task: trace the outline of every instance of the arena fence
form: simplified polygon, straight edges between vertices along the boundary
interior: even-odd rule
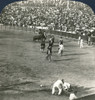
[[[55,31],[51,31],[51,35],[52,34],[63,36],[69,38],[78,39],[79,35],[78,37],[78,34],[69,32],[65,32],[57,30],[53,30]],[[95,36],[92,36],[91,38],[91,42],[94,43],[95,43]],[[84,38],[84,39],[85,41],[86,42],[87,42],[88,36],[86,35],[82,37]]]
[[[0,26],[0,30],[6,30],[7,32],[7,30],[11,31],[12,30],[17,31],[15,30],[22,31],[33,31],[33,28],[23,27],[14,26],[4,25],[1,24]]]
[[[7,26],[0,24],[0,30],[4,30],[9,31],[7,30],[12,31],[10,30],[14,31],[18,31],[29,32],[33,31],[35,33],[37,27],[35,27],[36,26],[27,27],[23,27],[13,26],[5,25]],[[78,34],[71,32],[73,33],[69,32],[65,32],[60,30],[49,30],[45,28],[41,27],[38,27],[39,28],[43,29],[45,31],[50,33],[51,34],[63,36],[67,38],[79,39],[78,38]],[[94,43],[95,43],[95,36],[92,36],[91,38],[91,42]],[[87,35],[85,35],[84,38],[85,41],[87,41]]]

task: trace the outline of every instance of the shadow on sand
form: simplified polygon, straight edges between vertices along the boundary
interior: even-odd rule
[[[4,89],[4,86],[1,90],[0,88],[0,94],[1,92],[4,93],[4,91],[11,91],[12,89],[12,93],[14,91],[18,91],[18,95],[20,93],[24,94],[31,93],[43,93],[43,92],[49,95],[51,95],[51,86],[42,86],[42,87],[37,84],[33,82],[23,82],[25,83],[17,84],[5,87]],[[69,92],[70,93],[65,94],[67,93],[62,93],[63,96],[69,97],[69,94],[74,90],[77,91],[77,96],[80,97],[76,100],[95,100],[95,94],[91,95],[89,95],[89,92],[91,88],[87,88],[80,86],[82,87],[73,85],[72,84],[72,89],[74,89]],[[22,89],[22,85],[24,88],[25,89]],[[27,88],[28,86],[28,90]]]
[[[78,99],[75,100],[95,100],[95,94],[91,94],[90,90],[95,87],[87,88],[86,88],[82,86],[81,87],[79,86],[73,86],[73,89],[74,87],[76,91],[77,89],[77,93]]]
[[[64,61],[68,61],[76,59],[77,58],[71,58],[65,59],[66,58],[62,59],[56,59],[52,61],[55,62]]]
[[[85,55],[89,53],[73,53],[71,54],[67,54],[63,56],[65,56],[76,55]]]
[[[86,96],[76,99],[79,100],[95,100],[95,94],[90,95]]]

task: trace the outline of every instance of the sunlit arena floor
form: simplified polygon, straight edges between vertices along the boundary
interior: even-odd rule
[[[64,100],[68,100],[70,96],[62,94],[61,96],[56,96],[51,94],[51,89],[52,85],[57,79],[61,79],[62,78],[67,82],[68,82],[74,86],[76,86],[78,91],[77,95],[79,98],[87,95],[94,94],[95,92],[95,46],[88,46],[85,42],[84,44],[84,48],[80,49],[77,40],[63,37],[64,42],[64,46],[65,48],[63,52],[63,56],[60,56],[57,54],[58,50],[58,40],[59,36],[55,36],[55,41],[53,49],[52,59],[51,62],[47,61],[46,58],[46,50],[42,53],[40,50],[40,43],[38,42],[34,42],[32,41],[34,33],[33,32],[14,30],[8,31],[10,30],[0,30],[0,100]],[[90,96],[78,100],[94,100],[95,95]],[[46,47],[47,47],[48,43],[46,43]],[[43,85],[42,87],[39,85]]]

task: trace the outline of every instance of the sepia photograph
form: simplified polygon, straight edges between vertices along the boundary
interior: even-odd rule
[[[85,3],[80,0],[25,0],[15,1],[8,4],[3,8],[0,14],[0,100],[95,100],[95,13],[94,9],[90,5]]]

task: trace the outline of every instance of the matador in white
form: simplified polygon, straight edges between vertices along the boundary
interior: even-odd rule
[[[58,95],[61,95],[62,91],[68,91],[70,88],[70,84],[65,82],[64,83],[64,79],[60,80],[57,80],[53,85],[52,90],[52,94],[55,94],[56,92],[56,87],[58,90]]]

